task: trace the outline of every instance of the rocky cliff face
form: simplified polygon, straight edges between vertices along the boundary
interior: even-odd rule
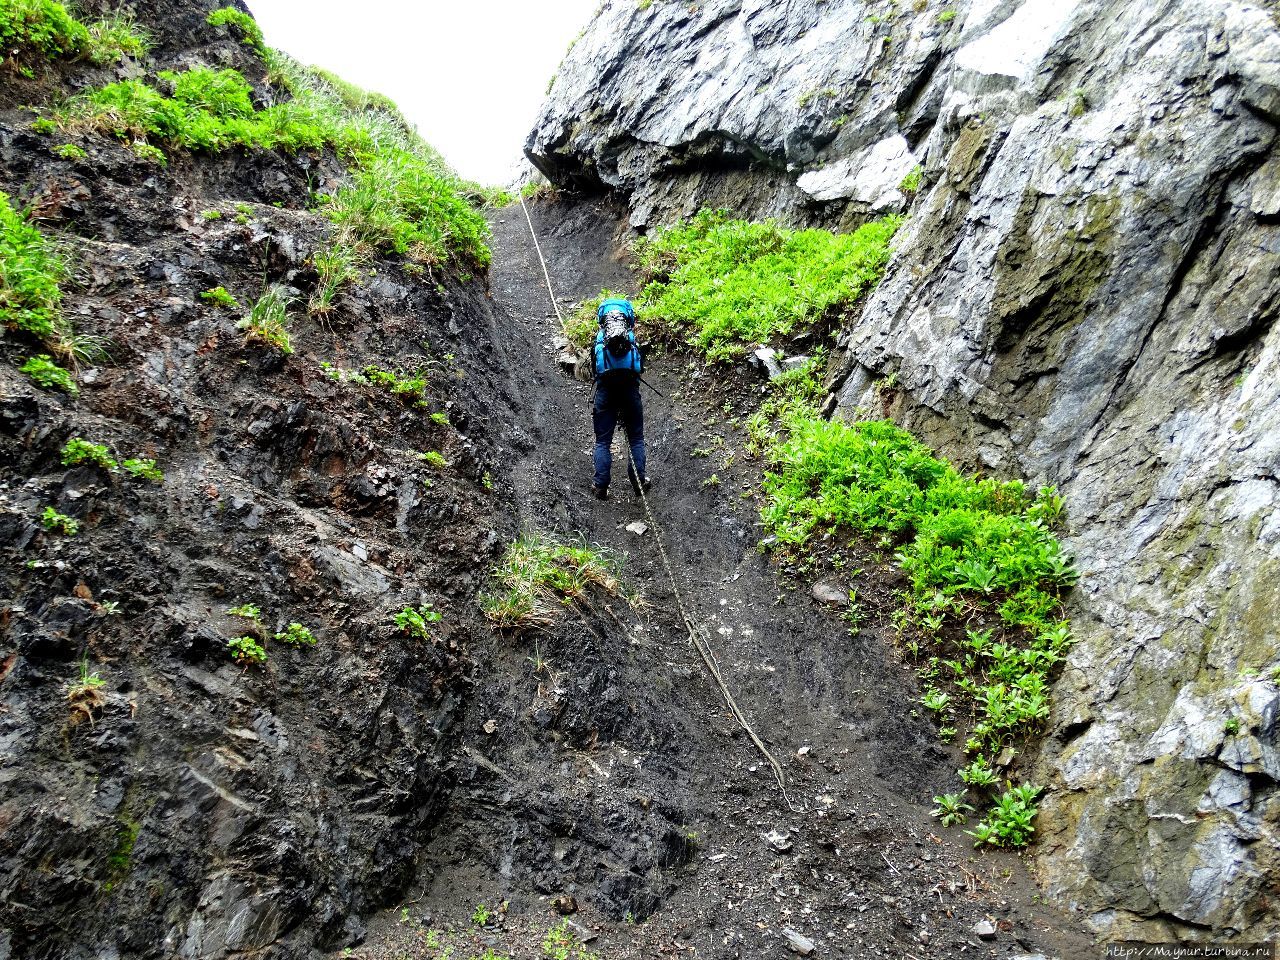
[[[554,182],[615,191],[630,198],[632,225],[640,229],[711,204],[798,222],[851,225],[884,210],[911,213],[885,281],[844,332],[833,407],[846,417],[874,404],[873,382],[893,374],[893,414],[951,456],[976,467],[1058,485],[1068,500],[1072,546],[1084,575],[1073,602],[1078,644],[1057,686],[1054,715],[1038,766],[1052,790],[1041,811],[1038,855],[1047,887],[1110,938],[1253,936],[1280,930],[1277,906],[1280,751],[1277,747],[1280,584],[1280,333],[1280,162],[1274,149],[1280,114],[1280,35],[1273,7],[1231,0],[1106,3],[1081,0],[880,4],[834,0],[667,2],[610,1],[568,55],[526,149],[530,160]]]

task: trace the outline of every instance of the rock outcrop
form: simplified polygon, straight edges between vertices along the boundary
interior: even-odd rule
[[[844,358],[834,380],[836,413],[850,417],[883,401],[873,382],[893,373],[890,413],[960,462],[1059,486],[1068,501],[1071,547],[1084,574],[1072,606],[1078,643],[1056,689],[1055,711],[1038,766],[1051,791],[1042,808],[1038,854],[1047,888],[1109,938],[1255,937],[1280,930],[1274,888],[1280,867],[1280,758],[1276,744],[1280,670],[1280,336],[1273,327],[1280,301],[1280,36],[1273,8],[1234,0],[1022,0],[889,5],[846,0],[651,2],[612,0],[570,52],[526,147],[530,160],[555,183],[609,189],[628,197],[639,230],[710,204],[801,223],[852,225],[886,210],[911,212],[884,281],[843,335]]]

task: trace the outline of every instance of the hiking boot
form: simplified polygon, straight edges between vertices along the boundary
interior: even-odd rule
[[[591,487],[591,494],[597,499],[602,501],[606,500],[608,495],[607,488],[593,484]]]

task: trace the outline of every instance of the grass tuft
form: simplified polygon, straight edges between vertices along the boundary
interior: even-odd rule
[[[557,610],[565,604],[583,597],[588,587],[593,585],[609,594],[624,597],[633,605],[639,600],[626,592],[619,578],[620,561],[602,549],[585,545],[573,546],[555,542],[540,534],[530,533],[523,535],[510,545],[493,574],[500,589],[481,595],[480,604],[484,615],[499,628],[520,629],[554,624]]]
[[[274,348],[287,355],[293,353],[288,327],[288,309],[295,301],[279,284],[267,288],[250,309],[250,313],[237,324],[238,328],[246,330],[246,342],[260,342]]]

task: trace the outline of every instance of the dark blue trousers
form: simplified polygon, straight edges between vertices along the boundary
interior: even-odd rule
[[[615,375],[596,383],[592,412],[595,437],[594,460],[594,485],[606,489],[610,482],[612,458],[610,446],[617,426],[620,421],[626,433],[635,468],[641,477],[646,476],[646,456],[643,432],[643,412],[638,379],[625,375]]]

